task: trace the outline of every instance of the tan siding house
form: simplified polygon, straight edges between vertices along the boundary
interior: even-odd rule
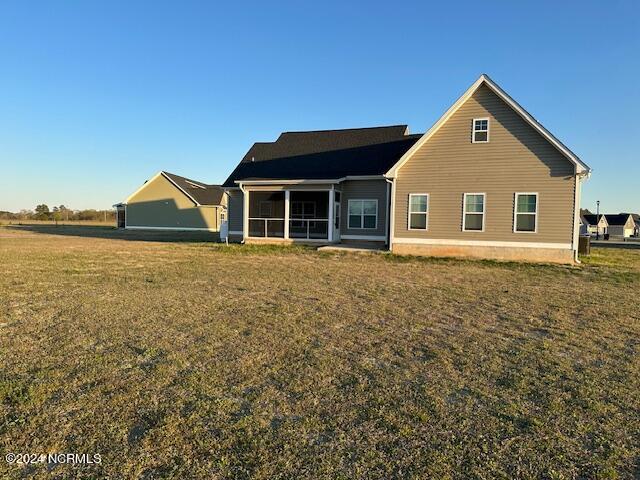
[[[153,230],[171,230],[219,232],[226,210],[226,196],[220,187],[208,185],[165,172],[159,172],[129,197],[122,204],[118,204],[118,225],[128,229]]]
[[[574,166],[554,147],[486,86],[481,86],[471,97],[400,169],[396,179],[395,198],[394,247],[395,251],[474,255],[485,256],[489,251],[484,247],[495,247],[487,242],[540,243],[551,245],[554,259],[571,254],[574,227],[573,223],[575,188]],[[517,232],[514,227],[516,193],[534,193],[537,197],[537,224],[534,232]],[[480,231],[464,231],[463,226],[463,201],[465,193],[481,193],[484,198],[484,229]],[[409,197],[413,193],[427,193],[429,199],[428,228],[410,230],[408,213]],[[487,143],[473,143],[472,138],[472,123],[475,118],[488,118],[490,137]],[[405,239],[457,240],[463,242],[479,242],[475,244],[406,243]],[[505,256],[528,256],[529,250],[517,253],[502,246]]]
[[[425,134],[410,134],[406,125],[365,128],[282,133],[274,142],[255,142],[223,184],[228,202],[229,239],[245,242],[305,242],[319,244],[373,242],[399,254],[454,256],[570,263],[577,259],[581,183],[590,173],[589,167],[530,115],[486,75],[482,75]]]
[[[588,175],[589,169],[487,77],[483,75],[423,138],[390,171],[388,176],[394,178],[392,251],[399,253],[543,261],[569,263],[576,258],[579,223],[578,209],[581,179]]]

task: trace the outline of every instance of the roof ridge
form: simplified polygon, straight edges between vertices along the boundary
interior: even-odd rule
[[[292,131],[284,131],[280,133],[280,137],[285,134],[308,133],[340,132],[346,131],[365,130],[379,129],[390,128],[395,128],[402,127],[407,128],[409,124],[396,124],[392,125],[387,125],[368,127],[357,127],[337,129],[324,129],[314,130]]]

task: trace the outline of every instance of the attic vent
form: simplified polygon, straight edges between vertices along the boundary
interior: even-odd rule
[[[251,162],[255,162],[255,158],[253,155],[251,158]]]

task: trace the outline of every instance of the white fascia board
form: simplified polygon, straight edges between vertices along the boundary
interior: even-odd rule
[[[344,181],[371,180],[376,180],[380,179],[380,180],[385,178],[384,175],[362,175],[358,176],[347,176],[340,180]]]
[[[418,151],[481,86],[485,84],[517,113],[565,156],[569,160],[576,165],[576,174],[587,174],[592,170],[544,127],[538,122],[512,98],[493,81],[486,74],[482,74],[456,101],[440,118],[399,160],[384,176],[388,178],[395,178],[399,169]]]
[[[341,178],[339,179],[331,179],[307,180],[303,179],[289,180],[276,179],[270,180],[239,180],[235,181],[236,184],[245,186],[258,185],[286,185],[309,184],[334,184],[339,183],[345,179]]]

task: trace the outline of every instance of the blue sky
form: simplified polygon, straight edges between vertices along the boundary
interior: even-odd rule
[[[584,189],[583,206],[592,207],[599,198],[605,211],[640,210],[640,86],[640,1],[586,2],[349,2],[181,2],[88,1],[30,2],[0,2],[0,210],[32,209],[40,202],[77,208],[106,208],[121,200],[160,169],[211,183],[222,182],[254,141],[273,141],[281,131],[408,124],[413,132],[425,131],[482,72],[487,73],[595,170]]]

